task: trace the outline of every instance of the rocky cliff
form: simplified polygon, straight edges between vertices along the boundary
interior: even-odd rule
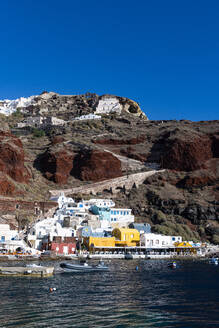
[[[20,139],[14,136],[9,132],[4,131],[0,131],[0,182],[1,180],[0,187],[0,193],[3,195],[8,195],[13,194],[16,190],[16,182],[26,184],[30,180],[30,175],[27,169],[24,164],[24,151],[22,143]]]
[[[78,96],[63,96],[53,93],[44,93],[30,100],[31,104],[26,101],[27,106],[20,109],[13,114],[5,117],[0,117],[6,128],[0,134],[0,194],[18,197],[22,194],[24,198],[41,200],[49,197],[48,190],[70,188],[144,171],[161,168],[166,170],[150,177],[138,188],[133,187],[130,191],[123,189],[115,195],[117,206],[125,206],[132,207],[138,220],[152,223],[154,231],[165,233],[181,234],[187,239],[200,239],[219,242],[219,189],[218,185],[219,173],[219,121],[211,121],[193,122],[185,120],[177,121],[149,121],[141,112],[138,104],[126,98],[111,96],[100,97],[94,94],[89,94]],[[38,133],[30,128],[15,128],[17,123],[33,115],[50,115],[64,119],[67,123],[63,126],[45,126],[38,129]],[[101,118],[92,120],[73,120],[76,116],[94,112],[98,109]],[[109,110],[109,104],[116,107],[116,111],[101,113],[102,109]],[[108,197],[115,197],[111,194],[104,194]],[[11,131],[7,130],[8,123]]]

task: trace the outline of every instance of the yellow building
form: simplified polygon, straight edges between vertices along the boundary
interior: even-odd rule
[[[180,243],[175,243],[175,245],[177,252],[183,252],[183,253],[187,252],[191,253],[195,253],[198,251],[189,243],[190,242],[184,241]]]
[[[84,238],[84,241],[86,245],[89,249],[89,250],[96,247],[98,248],[102,247],[103,248],[111,247],[115,247],[115,237],[87,237],[89,238]]]
[[[135,246],[139,245],[140,241],[140,234],[138,230],[134,229],[119,228],[115,228],[112,233],[115,238],[115,245],[118,246]]]

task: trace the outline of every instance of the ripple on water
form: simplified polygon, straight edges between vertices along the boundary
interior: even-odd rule
[[[0,316],[1,328],[11,327],[22,328],[93,327],[190,327],[219,327],[219,283],[218,278],[219,268],[211,266],[204,262],[181,261],[179,269],[175,270],[168,269],[166,261],[113,261],[109,263],[110,271],[105,273],[75,274],[58,274],[50,278],[11,278],[1,277],[0,292],[1,297]],[[57,287],[56,291],[52,293],[48,292],[50,287]],[[137,264],[140,270],[134,270]]]

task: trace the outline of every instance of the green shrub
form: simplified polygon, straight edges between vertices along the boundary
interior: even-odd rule
[[[160,210],[158,210],[156,214],[156,220],[157,222],[155,223],[161,224],[159,223],[164,223],[166,220],[166,215]]]
[[[212,238],[212,242],[215,244],[219,244],[219,235],[218,234],[214,234]]]
[[[37,138],[45,136],[45,132],[46,131],[42,130],[36,128],[33,128],[32,132],[34,137]]]

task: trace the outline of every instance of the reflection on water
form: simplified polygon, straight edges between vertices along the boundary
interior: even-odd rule
[[[52,278],[0,277],[0,294],[1,298],[0,315],[0,327],[40,328],[73,327],[186,327],[219,327],[219,282],[218,278],[219,267],[209,265],[205,261],[197,262],[188,261],[180,262],[179,268],[175,270],[169,269],[166,261],[112,261],[108,263],[111,271],[102,273],[93,273],[57,274]],[[49,287],[55,287],[58,289],[50,294]],[[134,270],[138,264],[139,270]]]

